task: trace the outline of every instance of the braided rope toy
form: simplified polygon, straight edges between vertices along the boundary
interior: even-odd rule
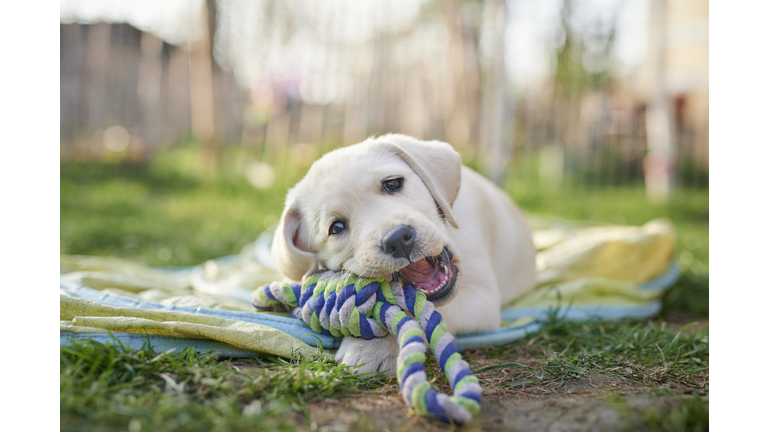
[[[265,309],[282,304],[292,306],[291,317],[303,320],[316,332],[332,336],[353,336],[368,339],[385,336],[390,333],[397,338],[400,351],[397,361],[397,378],[405,402],[421,415],[434,417],[445,422],[465,423],[479,413],[482,389],[477,379],[459,353],[453,337],[447,330],[447,325],[423,292],[418,291],[408,284],[404,285],[396,275],[390,282],[387,278],[363,278],[347,273],[325,271],[305,278],[302,286],[285,282],[274,282],[256,290],[252,296],[252,305],[258,309]],[[430,386],[424,367],[428,347],[432,351],[451,386],[454,396],[439,393]]]

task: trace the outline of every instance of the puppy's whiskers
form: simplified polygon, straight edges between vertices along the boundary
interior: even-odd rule
[[[346,286],[350,279],[354,273],[351,269],[355,266],[353,265],[350,269],[342,268],[343,274],[344,278],[345,277],[344,281],[343,286]]]
[[[375,270],[376,266],[375,263],[367,263],[360,261],[356,261],[344,269],[352,274],[360,276],[369,278],[376,277],[377,273]]]

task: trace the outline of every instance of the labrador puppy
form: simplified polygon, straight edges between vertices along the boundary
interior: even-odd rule
[[[535,251],[530,230],[520,211],[506,194],[489,181],[462,164],[459,154],[448,144],[436,141],[425,142],[407,136],[390,134],[330,152],[314,163],[305,177],[288,193],[285,208],[273,240],[272,253],[280,272],[288,279],[299,282],[306,273],[319,267],[336,271],[343,270],[366,277],[389,276],[395,272],[434,303],[454,335],[498,328],[501,324],[500,307],[532,289],[535,281]],[[379,371],[394,375],[399,347],[392,335],[371,340],[345,336],[335,358],[346,365],[362,365],[358,372]]]

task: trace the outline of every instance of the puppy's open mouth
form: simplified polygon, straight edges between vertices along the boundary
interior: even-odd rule
[[[404,282],[413,286],[416,290],[424,292],[427,296],[427,299],[433,302],[440,300],[448,300],[453,292],[459,271],[457,267],[451,263],[453,255],[447,248],[443,248],[443,250],[439,255],[431,257],[426,257],[417,261],[413,262],[402,268],[397,272]]]

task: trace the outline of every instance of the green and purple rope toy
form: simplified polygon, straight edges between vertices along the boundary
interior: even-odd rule
[[[304,320],[316,332],[332,336],[353,336],[368,339],[385,336],[390,333],[397,338],[400,351],[397,361],[397,378],[404,400],[420,415],[431,416],[445,422],[465,423],[479,413],[482,389],[467,362],[463,360],[443,319],[423,292],[417,291],[410,284],[403,285],[399,276],[390,281],[386,278],[363,278],[347,273],[325,271],[305,278],[302,286],[285,282],[274,282],[256,290],[252,296],[252,305],[258,309],[266,309],[281,304],[292,306],[291,317]],[[424,366],[428,349],[433,353],[450,384],[454,396],[439,393],[430,386]]]

